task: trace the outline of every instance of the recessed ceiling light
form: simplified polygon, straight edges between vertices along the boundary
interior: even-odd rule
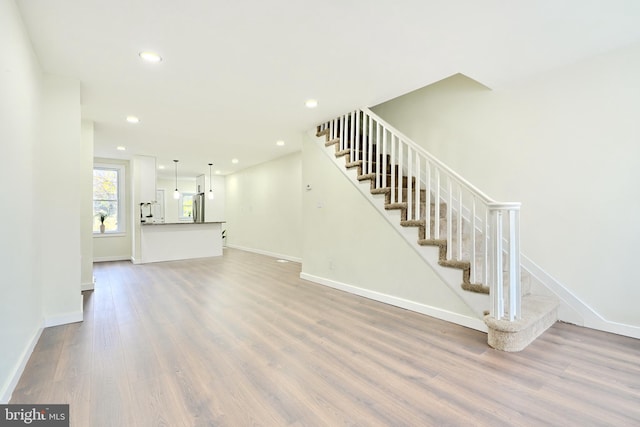
[[[308,108],[316,108],[318,105],[318,101],[315,99],[309,99],[305,101],[305,106]]]
[[[220,170],[216,170],[215,173],[216,174],[218,175],[222,173],[221,172]]]
[[[286,143],[282,140],[278,140],[276,143],[277,146],[284,146],[285,144]]]
[[[126,119],[127,122],[132,123],[139,123],[139,118],[135,116],[127,116]]]
[[[144,51],[139,53],[140,58],[146,61],[147,62],[154,63],[158,63],[162,61],[162,57],[158,54],[154,52],[150,51]]]
[[[232,163],[235,164],[236,164],[240,161],[236,158],[234,158],[233,160],[232,158]]]
[[[125,151],[126,149],[126,147],[122,146],[117,146],[117,148],[116,146],[117,150],[121,151]]]
[[[165,166],[160,164],[158,167],[158,169],[162,169],[161,170],[165,169]]]

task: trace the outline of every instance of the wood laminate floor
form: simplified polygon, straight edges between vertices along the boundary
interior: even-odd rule
[[[632,339],[558,323],[523,352],[508,354],[487,347],[486,334],[301,280],[299,263],[279,263],[273,258],[226,248],[223,257],[142,265],[120,262],[95,264],[96,290],[85,294],[85,322],[45,329],[13,394],[11,403],[70,403],[71,426],[343,426],[640,426],[640,340]]]

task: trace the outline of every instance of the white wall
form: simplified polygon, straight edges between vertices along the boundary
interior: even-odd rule
[[[39,148],[38,178],[36,212],[40,221],[41,245],[42,254],[41,265],[43,311],[46,326],[54,325],[82,320],[81,271],[80,210],[81,204],[83,161],[92,161],[81,157],[81,134],[80,81],[74,79],[45,75],[44,82],[42,142]],[[54,191],[44,191],[46,187]]]
[[[0,200],[4,200],[0,221],[0,269],[4,275],[0,283],[0,343],[0,402],[7,401],[44,326],[82,320],[80,212],[82,187],[80,183],[85,160],[81,153],[80,85],[77,80],[48,76],[43,76],[14,2],[4,0],[0,6],[0,139],[6,162],[0,170],[0,178],[4,184],[0,192]]]
[[[226,178],[223,176],[211,176],[211,183],[214,196],[213,200],[206,199],[205,210],[205,220],[213,222],[222,221],[226,221],[225,201],[226,199]],[[205,184],[207,196],[208,196],[209,186],[209,177],[205,177]],[[223,230],[227,227],[223,224],[222,226]]]
[[[467,306],[435,273],[348,180],[344,175],[320,150],[325,148],[308,139],[303,142],[303,187],[310,185],[312,189],[303,193],[303,260],[302,271],[303,277],[311,276],[316,281],[343,288],[356,287],[355,292],[396,304],[400,301],[403,306],[442,317],[447,313],[475,318],[475,314]]]
[[[302,254],[301,181],[301,153],[298,152],[281,158],[246,169],[234,174],[226,176],[226,197],[225,204],[227,245],[295,260],[301,260]]]
[[[499,91],[490,91],[459,76],[403,96],[374,108],[375,112],[496,199],[522,202],[522,249],[525,254],[607,320],[640,327],[640,311],[637,306],[640,295],[635,266],[640,239],[640,198],[638,194],[640,147],[640,46],[636,45],[550,72]]]
[[[36,211],[42,207],[36,201],[36,195],[43,190],[34,172],[38,164],[39,135],[42,75],[17,9],[13,1],[1,1],[0,6],[0,99],[0,143],[5,161],[0,169],[0,198],[2,205],[0,217],[0,269],[2,276],[0,283],[0,340],[0,403],[6,403],[22,368],[21,364],[30,352],[30,348],[37,338],[42,324],[42,312],[41,289],[39,273],[40,253],[38,243],[40,238],[39,231],[43,216]]]
[[[97,262],[119,260],[128,260],[131,258],[132,240],[132,222],[131,213],[133,210],[131,206],[131,179],[130,164],[129,160],[101,158],[94,158],[92,162],[120,165],[124,166],[125,174],[125,225],[126,233],[115,235],[105,234],[93,236],[93,260]],[[93,220],[93,212],[90,212],[91,220]]]
[[[93,289],[93,235],[92,231],[93,223],[93,211],[92,200],[93,188],[92,184],[93,180],[93,157],[94,129],[93,122],[89,121],[82,121],[81,128],[80,175],[81,173],[80,185],[82,189],[80,195],[81,200],[80,215],[81,261],[81,284],[82,290],[88,290]]]

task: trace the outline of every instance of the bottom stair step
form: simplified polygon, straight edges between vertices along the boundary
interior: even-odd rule
[[[516,352],[522,350],[550,327],[557,321],[557,310],[559,303],[555,298],[546,296],[536,295],[528,295],[522,298],[522,318],[513,322],[502,320],[498,320],[487,314],[484,318],[485,323],[488,327],[488,344],[492,347],[499,350],[510,352]]]

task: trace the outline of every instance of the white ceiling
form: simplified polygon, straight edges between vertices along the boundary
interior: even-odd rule
[[[636,0],[279,0],[232,0],[16,0],[44,72],[76,78],[81,81],[83,118],[95,122],[95,156],[118,157],[140,154],[156,156],[173,176],[172,159],[180,159],[180,176],[208,173],[208,162],[225,174],[299,150],[301,135],[323,120],[362,106],[372,106],[459,72],[495,89],[527,76],[640,41],[640,1]],[[159,65],[144,64],[137,55],[142,50],[156,50],[164,59]],[[318,98],[319,106],[311,111],[303,106],[307,98]],[[124,122],[127,115],[137,115],[141,121],[136,126]],[[118,144],[128,147],[125,153],[115,151]],[[287,141],[284,147],[274,145],[280,139]],[[235,166],[230,162],[234,156],[241,161]]]

